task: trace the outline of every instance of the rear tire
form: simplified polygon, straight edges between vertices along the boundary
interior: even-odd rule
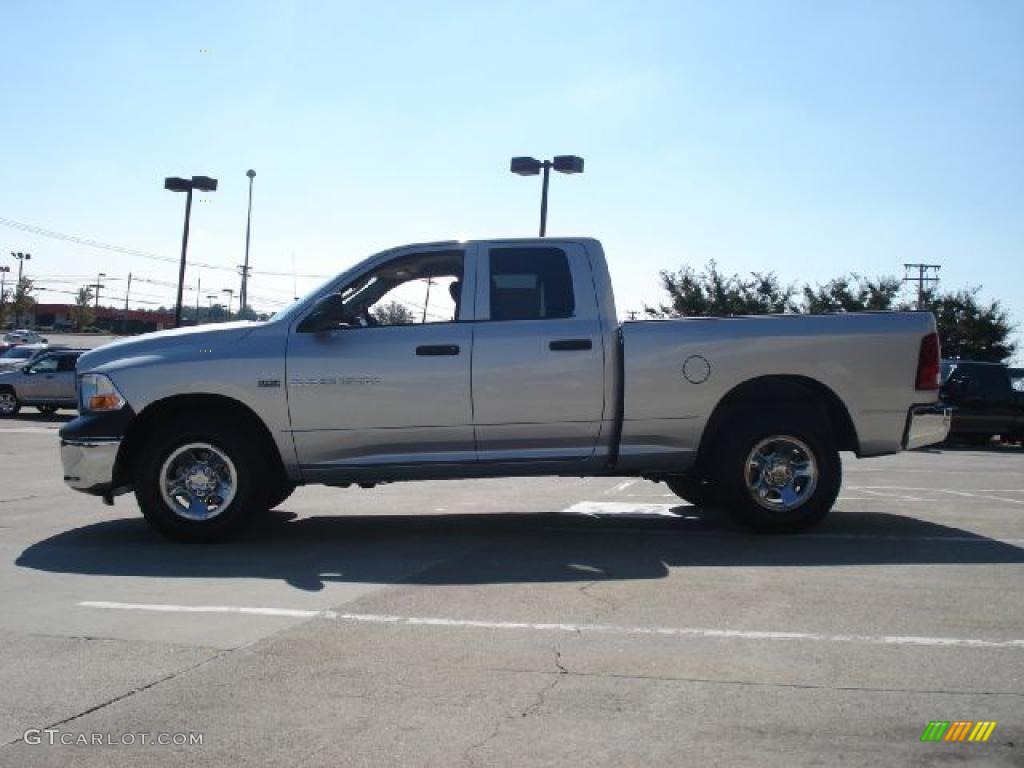
[[[813,411],[794,410],[763,414],[744,414],[733,419],[723,430],[724,436],[717,448],[714,461],[716,489],[721,502],[739,524],[761,533],[789,533],[807,529],[819,523],[830,511],[840,490],[842,475],[841,460],[824,418]]]
[[[0,391],[0,418],[11,418],[17,415],[20,410],[21,406],[13,389],[8,388]]]
[[[162,535],[175,540],[189,542],[207,542],[223,540],[238,533],[260,513],[266,511],[267,492],[261,481],[271,469],[259,449],[259,440],[242,425],[210,414],[196,414],[158,428],[143,446],[135,467],[135,494],[144,517]]]
[[[686,476],[673,476],[665,479],[665,483],[673,493],[685,501],[696,506],[701,507],[715,504],[716,500],[713,488],[710,482],[700,477]]]

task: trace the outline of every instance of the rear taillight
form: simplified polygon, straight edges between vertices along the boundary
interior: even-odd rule
[[[921,339],[916,376],[916,390],[934,390],[939,389],[941,357],[939,339],[937,333],[932,332]]]

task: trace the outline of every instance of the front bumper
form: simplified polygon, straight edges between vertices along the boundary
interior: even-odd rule
[[[62,439],[60,449],[64,481],[69,487],[82,492],[97,495],[110,495],[113,489],[113,474],[120,443],[120,438],[105,439]]]
[[[910,409],[902,443],[902,447],[907,450],[911,450],[942,442],[947,438],[950,430],[952,418],[952,409],[942,404],[915,406]]]

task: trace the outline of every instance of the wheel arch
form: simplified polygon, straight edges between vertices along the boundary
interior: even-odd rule
[[[827,420],[838,449],[859,453],[859,442],[856,430],[847,408],[839,396],[828,386],[812,378],[800,375],[767,375],[749,379],[735,386],[724,395],[713,411],[702,433],[697,456],[697,468],[703,468],[714,449],[715,442],[729,418],[742,410],[763,409],[770,407],[818,408]]]
[[[282,479],[286,477],[284,461],[270,431],[260,417],[247,405],[232,397],[209,393],[188,393],[169,396],[150,403],[131,421],[122,439],[114,469],[114,487],[125,487],[133,485],[134,463],[140,452],[140,447],[146,436],[166,422],[180,416],[182,412],[193,413],[206,412],[216,417],[229,420],[250,431],[254,438],[259,441],[263,450]]]

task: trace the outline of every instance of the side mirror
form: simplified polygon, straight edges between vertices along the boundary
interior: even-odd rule
[[[300,323],[297,329],[300,332],[317,332],[335,328],[344,322],[345,307],[341,296],[337,293],[331,293],[318,299],[312,310]]]

